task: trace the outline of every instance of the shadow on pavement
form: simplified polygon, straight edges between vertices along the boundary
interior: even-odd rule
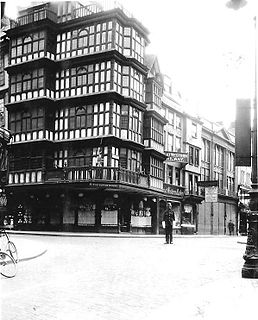
[[[19,262],[29,261],[30,260],[37,258],[43,255],[47,252],[47,249],[42,252],[36,255],[24,258],[19,259]]]

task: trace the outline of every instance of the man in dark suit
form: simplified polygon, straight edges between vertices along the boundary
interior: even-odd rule
[[[167,207],[165,211],[164,212],[163,216],[163,220],[165,223],[165,233],[166,243],[169,244],[173,243],[173,222],[175,219],[175,217],[174,212],[173,212],[171,203],[167,203]]]

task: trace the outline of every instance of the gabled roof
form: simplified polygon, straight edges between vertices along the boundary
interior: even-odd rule
[[[231,142],[233,142],[232,135],[224,128],[222,128],[216,132],[218,136],[219,136]]]
[[[145,65],[146,65],[148,69],[148,73],[147,77],[150,78],[154,78],[159,81],[163,84],[163,79],[160,68],[158,60],[156,55],[150,54],[146,55],[145,56]]]
[[[157,58],[156,55],[152,54],[146,54],[145,57],[145,65],[149,68],[147,69],[151,69],[153,65],[156,58]]]

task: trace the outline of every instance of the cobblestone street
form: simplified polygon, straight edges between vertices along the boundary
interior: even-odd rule
[[[51,319],[63,320],[70,319],[108,320],[113,319],[121,320],[134,319],[158,319],[166,315],[176,316],[180,319],[240,319],[253,314],[254,310],[250,307],[257,297],[258,280],[241,279],[242,257],[246,246],[239,242],[247,241],[244,237],[179,237],[174,239],[174,245],[164,245],[164,238],[146,238],[72,237],[26,236],[16,235],[12,237],[16,244],[20,253],[27,247],[48,250],[45,254],[35,259],[20,262],[18,266],[18,272],[16,277],[12,279],[1,278],[1,318],[6,320],[17,319],[21,320],[34,319],[46,320]]]

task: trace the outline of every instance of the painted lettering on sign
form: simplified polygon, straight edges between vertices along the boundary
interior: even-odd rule
[[[165,151],[165,155],[167,156],[167,161],[175,162],[179,162],[186,163],[188,162],[188,154],[186,153],[173,152],[169,152]]]

